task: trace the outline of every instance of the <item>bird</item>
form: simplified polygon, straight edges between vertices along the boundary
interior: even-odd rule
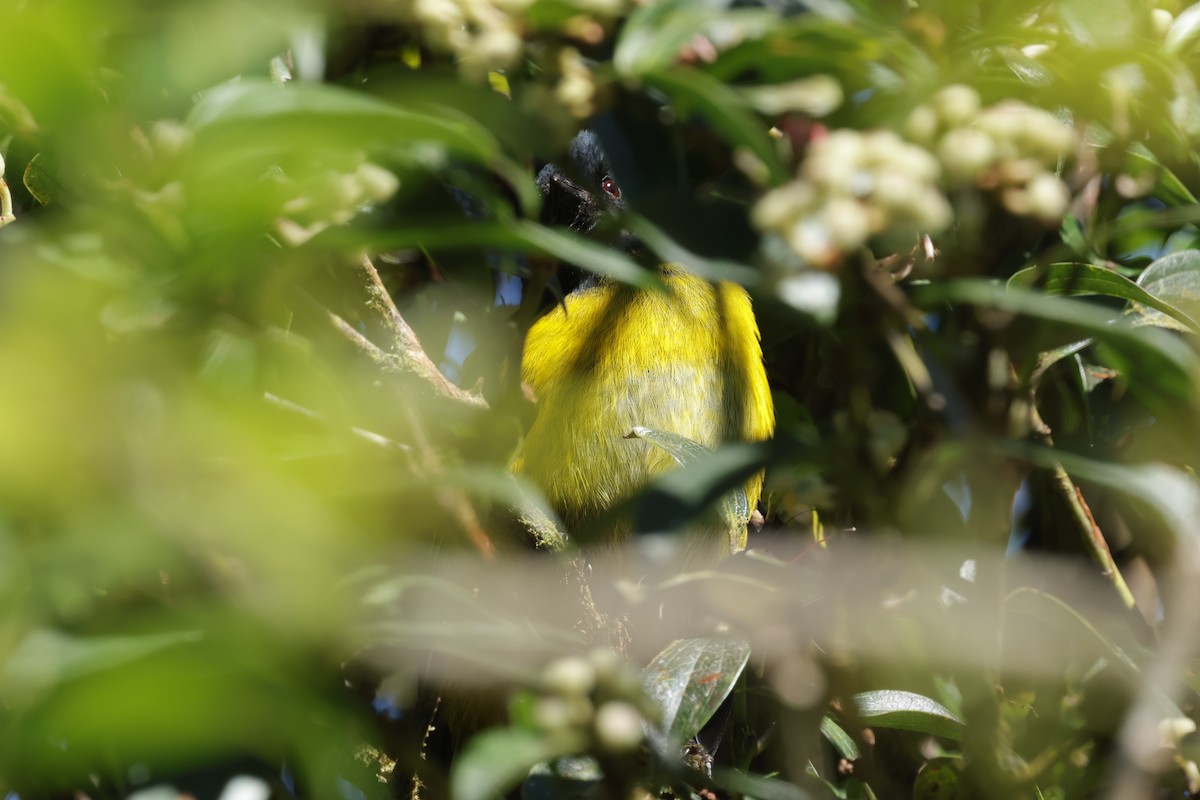
[[[682,436],[711,449],[729,442],[757,442],[771,439],[775,425],[774,407],[764,365],[758,326],[748,293],[740,284],[702,279],[680,263],[659,263],[655,267],[661,288],[640,288],[606,276],[587,274],[528,329],[521,364],[522,380],[536,400],[536,413],[510,469],[538,486],[571,535],[591,534],[582,544],[620,542],[632,528],[627,522],[588,530],[657,477],[677,466],[671,455],[648,441],[626,437],[636,425]],[[589,234],[604,216],[626,204],[597,134],[585,129],[569,145],[570,173],[550,163],[537,174],[549,220]],[[744,484],[750,509],[757,507],[764,482],[761,471]],[[641,244],[625,233],[615,245],[634,250]]]

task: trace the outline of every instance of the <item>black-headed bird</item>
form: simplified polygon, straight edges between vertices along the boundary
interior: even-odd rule
[[[657,269],[663,289],[644,289],[592,274],[565,295],[563,301],[535,322],[527,334],[522,363],[522,377],[537,399],[537,413],[511,469],[536,483],[571,533],[581,531],[676,464],[669,453],[644,440],[625,438],[636,425],[676,434],[713,449],[726,442],[756,442],[771,438],[775,427],[774,408],[763,363],[759,332],[748,293],[736,283],[708,281],[691,273],[684,264],[663,263]],[[537,176],[551,220],[587,233],[606,212],[624,205],[620,186],[611,172],[596,135],[585,130],[571,143],[572,174],[548,164]],[[757,507],[764,476],[759,472],[745,486],[750,509]],[[629,528],[620,526],[603,534],[615,538]],[[728,548],[740,549],[737,535]]]

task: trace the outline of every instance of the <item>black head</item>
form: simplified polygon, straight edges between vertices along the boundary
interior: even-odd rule
[[[568,151],[570,163],[565,170],[554,164],[546,164],[537,175],[537,184],[545,199],[542,215],[544,224],[565,226],[585,234],[591,232],[610,209],[624,207],[620,187],[612,174],[598,137],[591,131],[581,131],[572,141]]]

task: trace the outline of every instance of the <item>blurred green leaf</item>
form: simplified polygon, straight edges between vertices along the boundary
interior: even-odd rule
[[[1183,325],[1185,330],[1200,331],[1200,327],[1189,315],[1125,277],[1111,270],[1090,264],[1075,262],[1063,263],[1059,262],[1044,268],[1030,267],[1015,273],[1009,280],[1009,287],[1029,287],[1037,285],[1046,295],[1066,295],[1071,296],[1094,295],[1111,296],[1150,307],[1169,316]],[[1200,266],[1200,255],[1195,263]],[[1196,283],[1200,289],[1200,276]],[[1156,284],[1155,289],[1164,288]]]
[[[181,644],[197,642],[205,636],[202,630],[134,636],[73,637],[54,630],[42,629],[30,633],[15,649],[9,657],[0,678],[5,687],[5,693],[16,691],[20,693],[35,692],[57,683],[73,680],[95,672],[117,668],[124,664]]]
[[[625,438],[639,438],[650,442],[670,454],[681,467],[707,462],[713,463],[719,460],[711,457],[715,454],[706,447],[686,437],[670,432],[639,426],[635,426]],[[722,517],[728,527],[731,554],[739,552],[745,547],[746,528],[752,512],[745,486],[740,486],[723,496],[721,507]],[[690,478],[699,485],[704,485],[704,481],[693,471]]]
[[[750,655],[750,643],[744,639],[704,637],[695,639],[676,640],[659,653],[644,670],[644,680],[647,693],[662,709],[662,723],[651,728],[651,739],[662,754],[666,755],[698,733],[729,695],[746,665]]]
[[[767,133],[767,127],[753,112],[743,97],[720,81],[696,70],[679,67],[648,72],[641,76],[646,85],[662,92],[671,99],[673,107],[683,116],[694,114],[701,116],[735,149],[743,149],[754,156],[765,170],[770,185],[777,185],[787,179],[788,175],[779,157],[774,143]]]
[[[719,41],[753,35],[777,23],[778,16],[770,10],[749,8],[731,9],[725,0],[668,0],[661,2],[637,6],[627,19],[619,37],[613,57],[613,65],[623,77],[637,77],[676,62],[680,57],[682,49],[698,37],[711,37]]]
[[[498,796],[502,796],[521,782],[535,766],[580,748],[582,743],[567,735],[540,734],[518,729],[500,729],[484,732],[473,737],[460,757],[456,759],[450,777],[450,792],[454,800],[493,800]]]
[[[964,722],[935,701],[922,695],[900,690],[876,690],[855,695],[854,700],[859,715],[868,725],[930,734],[957,741],[962,739],[964,731]]]
[[[656,274],[639,266],[635,261],[625,254],[567,230],[549,228],[524,220],[495,221],[491,220],[457,220],[435,219],[422,222],[407,221],[405,225],[382,230],[333,228],[313,241],[331,247],[344,247],[368,243],[380,249],[398,249],[408,247],[419,247],[432,251],[470,247],[482,247],[547,254],[590,271],[642,288],[652,288],[662,285]]]

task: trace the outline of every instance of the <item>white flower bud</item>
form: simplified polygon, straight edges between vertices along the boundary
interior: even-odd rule
[[[911,203],[913,179],[900,169],[893,168],[881,170],[876,177],[875,188],[870,198],[872,204],[891,211],[901,212]],[[873,231],[878,232],[878,228],[872,227]]]
[[[1028,193],[1024,188],[1014,187],[1007,187],[1001,193],[1001,201],[1005,208],[1011,213],[1018,216],[1025,216],[1030,212],[1031,205]]]
[[[413,6],[413,12],[417,19],[422,25],[430,27],[441,28],[448,30],[461,28],[465,22],[461,7],[452,0],[416,0]]]
[[[628,752],[634,750],[641,744],[643,737],[643,727],[642,716],[633,705],[622,701],[613,701],[603,705],[596,714],[595,723],[595,732],[597,740],[601,747],[611,752]]]
[[[523,40],[513,31],[506,28],[491,28],[483,32],[476,38],[473,49],[479,61],[485,64],[496,67],[504,67],[514,62],[523,50]]]
[[[904,130],[906,135],[912,140],[924,145],[928,145],[932,143],[937,133],[939,125],[938,114],[929,106],[923,104],[916,107],[910,114],[905,123]]]
[[[611,682],[621,675],[625,668],[625,661],[619,654],[609,648],[596,648],[588,653],[588,659],[594,669],[599,683]]]
[[[364,162],[358,166],[355,174],[367,199],[378,202],[382,202],[391,198],[398,189],[400,184],[399,180],[391,171],[370,162]]]
[[[972,88],[958,83],[944,88],[934,95],[931,101],[943,124],[947,127],[957,127],[968,123],[978,114],[981,103],[979,94]]]
[[[588,694],[594,688],[596,680],[595,669],[584,659],[576,657],[564,657],[556,660],[547,666],[541,677],[548,690],[567,696],[580,696]]]
[[[1158,728],[1163,745],[1174,749],[1184,737],[1196,731],[1196,723],[1188,717],[1168,717],[1159,721]]]
[[[813,145],[809,155],[805,160],[804,169],[829,170],[836,169],[840,171],[850,172],[859,166],[863,158],[863,144],[861,135],[857,131],[846,129],[837,129]],[[818,179],[814,174],[813,179]]]
[[[173,158],[180,154],[191,141],[191,133],[183,125],[173,120],[159,120],[152,124],[149,134],[149,138],[157,155],[167,158]]]
[[[872,130],[862,136],[864,160],[868,165],[875,167],[881,166],[886,167],[903,163],[911,152],[911,146],[901,140],[899,136],[889,130]]]
[[[834,246],[843,251],[858,247],[865,241],[869,233],[867,214],[859,202],[846,198],[835,198],[829,202],[823,210],[821,218]]]
[[[938,146],[938,155],[950,181],[957,183],[973,183],[981,171],[991,165],[996,157],[995,143],[987,133],[974,127],[963,127],[949,131],[941,140]]]
[[[1020,141],[1031,154],[1040,158],[1047,164],[1052,164],[1075,149],[1078,144],[1078,136],[1075,130],[1062,122],[1051,113],[1039,112],[1030,116],[1026,125],[1021,133]]]
[[[930,152],[921,147],[906,144],[903,149],[897,165],[912,179],[919,182],[930,183],[937,181],[941,172],[939,162]]]
[[[829,267],[835,263],[839,254],[833,245],[829,231],[821,221],[811,216],[806,216],[792,225],[785,233],[785,238],[790,246],[811,265],[819,267]]]
[[[5,169],[5,164],[2,152],[0,154],[0,178],[4,177]]]
[[[1010,185],[1023,185],[1044,171],[1040,161],[1030,158],[1004,160],[999,166],[999,175],[1001,182]]]
[[[532,712],[533,721],[537,726],[546,731],[559,731],[567,729],[573,726],[571,703],[558,696],[539,697],[534,706]]]
[[[1050,173],[1041,173],[1033,178],[1025,188],[1028,195],[1029,210],[1031,214],[1048,223],[1053,223],[1060,219],[1066,211],[1070,200],[1070,195],[1068,189],[1057,177]]]
[[[917,227],[926,232],[934,232],[941,231],[949,225],[953,218],[953,211],[948,201],[942,193],[932,186],[926,186],[916,193],[910,206],[909,215]]]
[[[754,207],[752,211],[752,221],[760,229],[765,230],[782,228],[792,220],[808,211],[815,204],[816,193],[812,184],[804,181],[792,181],[765,194]]]
[[[341,174],[332,180],[332,190],[329,198],[335,208],[344,210],[356,207],[363,200],[363,186],[356,174]]]

